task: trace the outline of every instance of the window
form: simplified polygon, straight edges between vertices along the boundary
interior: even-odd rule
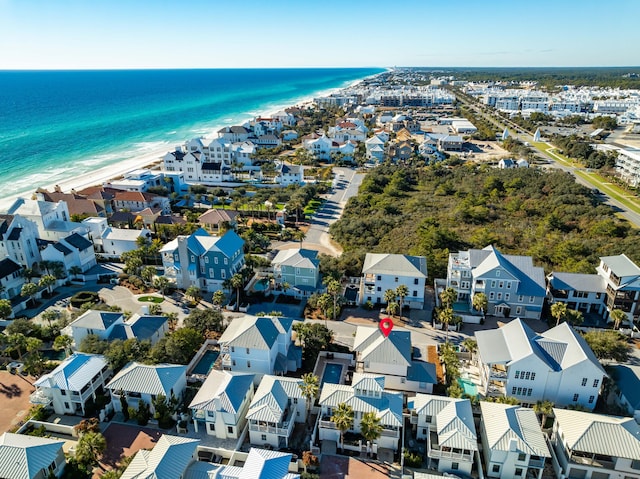
[[[250,353],[250,348],[246,348],[246,354],[249,355]]]
[[[459,468],[459,463],[455,462],[453,462],[451,467],[452,467],[453,470],[458,470]]]
[[[519,379],[520,373],[521,372],[517,370],[515,373],[515,379]]]
[[[398,277],[395,277],[395,282],[398,283]]]
[[[264,441],[268,440],[267,439],[267,438],[266,434],[262,434],[261,436],[261,440]]]
[[[521,468],[516,468],[515,471],[515,476],[522,476],[523,469]]]
[[[213,418],[215,414],[214,411],[207,411],[207,415],[208,417],[212,417]]]
[[[593,383],[593,388],[595,388],[599,387],[599,379],[595,379]]]
[[[495,473],[499,473],[500,469],[500,465],[494,464],[492,467],[492,472]]]
[[[377,275],[377,280],[380,281],[381,280],[381,276],[379,275]]]
[[[227,265],[228,265],[228,258],[224,258],[224,264]]]
[[[518,295],[518,302],[523,302],[524,298],[523,295]]]
[[[209,263],[209,257],[207,256],[205,256],[205,263]]]
[[[591,404],[594,402],[595,398],[595,396],[591,395],[589,398],[588,403]]]
[[[530,397],[532,393],[532,388],[528,388],[527,392],[527,396]]]
[[[491,288],[495,288],[496,286],[496,282],[497,281],[493,280],[491,282]]]
[[[432,418],[434,418],[430,415],[426,415],[425,418],[425,422],[430,423],[432,422]]]
[[[494,293],[492,290],[489,294],[489,299],[492,300],[494,299]]]
[[[584,386],[582,387],[586,386],[588,379],[589,378],[583,378],[582,381],[581,386]]]
[[[522,453],[519,453],[518,457],[518,461],[521,462],[525,461],[526,459],[526,454]]]
[[[232,366],[236,366],[236,361],[234,360],[232,360]]]
[[[631,462],[631,466],[629,466],[633,469],[637,469],[636,470],[640,469],[640,459],[636,459],[638,460],[632,460]]]
[[[214,275],[214,270],[213,268],[209,268],[209,276],[210,278],[214,278],[215,274]]]
[[[535,296],[530,296],[529,301],[531,303],[533,303],[535,298],[533,297]]]
[[[517,388],[516,387],[512,387],[512,391],[511,394],[513,395],[517,394],[516,393]]]
[[[419,280],[418,278],[414,278],[414,285],[418,285],[419,284]]]
[[[522,311],[522,307],[521,306],[517,306],[516,309],[516,315],[520,315]]]
[[[378,292],[381,292],[381,286],[378,286],[377,289]]]
[[[503,293],[499,292],[497,294],[497,299],[500,300],[502,299],[502,294]]]
[[[579,394],[574,394],[573,397],[573,402],[577,402],[579,397]]]
[[[234,432],[234,431],[232,426],[228,426],[228,432],[229,434],[233,434]]]
[[[530,372],[526,372],[525,375],[524,379],[527,380],[531,379],[530,378]]]
[[[215,424],[213,423],[209,423],[209,430],[211,431],[215,431]]]
[[[235,347],[233,346],[232,345],[231,350],[232,353],[235,352]]]
[[[218,258],[216,257],[214,257],[214,264],[218,264]]]
[[[427,429],[425,428],[422,429],[422,434],[426,436],[427,432]]]
[[[501,289],[505,288],[504,287],[504,283],[505,282],[501,281],[498,283],[498,287]]]
[[[70,406],[68,402],[64,402],[64,405],[65,409],[70,409]]]
[[[495,276],[498,277],[500,277],[501,272],[500,270],[496,270],[495,272]]]
[[[293,404],[297,404],[298,402],[298,398],[293,398]]]
[[[418,293],[418,291],[416,290],[414,290],[412,295],[414,296],[412,297],[417,297]]]
[[[511,289],[511,282],[509,281],[507,281],[506,284],[507,289]]]
[[[67,390],[61,390],[60,393],[61,391],[61,395],[65,396],[67,394],[66,391]]]
[[[250,361],[247,361],[247,368],[250,368],[251,366],[251,365]]]
[[[195,262],[195,256],[193,255],[191,255],[190,260],[192,263]]]
[[[531,375],[531,379],[532,381],[535,380],[536,373],[534,372],[532,372]]]
[[[403,384],[406,383],[406,378],[404,377],[399,378],[401,379],[401,383]]]
[[[508,301],[510,300],[510,293],[506,293],[505,296],[505,300]]]

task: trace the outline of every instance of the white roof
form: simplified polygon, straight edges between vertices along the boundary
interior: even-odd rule
[[[413,256],[397,254],[387,254],[367,253],[363,264],[362,273],[381,274],[405,276],[418,277],[427,278],[427,271],[426,258],[421,256]]]
[[[287,409],[290,398],[304,399],[301,388],[302,380],[296,378],[278,377],[270,375],[264,375],[249,407],[246,417],[247,419],[267,422],[278,423],[282,418],[285,409]]]
[[[236,414],[242,402],[249,389],[253,387],[253,383],[254,375],[227,371],[212,370],[209,374],[192,401],[189,406],[190,409],[213,411],[222,411]],[[219,408],[216,404],[215,398],[219,400]]]
[[[0,436],[0,477],[7,479],[31,479],[44,469],[45,473],[49,465],[55,461],[57,457],[61,452],[64,441],[10,433],[7,432]]]
[[[149,230],[141,229],[143,230],[118,228],[108,227],[103,234],[103,239],[111,240],[116,241],[133,241],[135,242],[138,238],[147,234]]]
[[[298,248],[299,249],[294,249],[280,250],[272,260],[272,264],[276,265],[312,269],[317,269],[319,265],[319,262],[316,257],[317,252]]]
[[[151,451],[145,450],[140,450],[122,475],[120,479],[173,479],[181,477],[192,460],[197,446],[200,441],[196,439],[168,435],[164,434],[158,441]]]
[[[114,391],[124,390],[126,392],[138,392],[142,394],[157,395],[161,394],[168,398],[171,396],[171,390],[174,389],[181,378],[186,376],[186,366],[170,364],[149,365],[133,362],[131,362],[115,375],[113,379],[107,384],[107,388]],[[182,391],[173,390],[174,395],[178,396]]]
[[[549,450],[535,412],[531,409],[518,406],[481,401],[480,404],[484,429],[489,447],[493,450],[509,451],[513,440],[515,440],[519,452],[542,457],[551,457]]]
[[[394,328],[386,338],[379,328],[363,326],[357,326],[353,350],[360,353],[360,360],[373,362],[406,366],[407,367],[411,365],[411,355],[412,349],[410,332],[401,328]]]
[[[558,428],[562,431],[564,443],[569,449],[594,454],[599,454],[636,460],[640,457],[640,427],[633,418],[610,416],[579,411],[553,408],[555,419]]]

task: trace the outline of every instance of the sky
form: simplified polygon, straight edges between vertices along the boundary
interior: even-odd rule
[[[0,0],[0,69],[217,68],[310,67],[476,66],[640,66],[640,0],[367,0],[225,0]]]

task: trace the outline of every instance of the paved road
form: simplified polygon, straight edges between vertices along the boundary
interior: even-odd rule
[[[330,225],[339,219],[349,198],[356,195],[365,175],[351,168],[341,167],[335,167],[334,172],[336,176],[331,193],[326,198],[322,206],[313,217],[310,223],[310,227],[302,244],[304,248],[315,250],[335,256],[339,256],[342,252],[338,245],[331,241],[329,231]],[[278,244],[277,249],[296,248],[302,246],[296,242]]]

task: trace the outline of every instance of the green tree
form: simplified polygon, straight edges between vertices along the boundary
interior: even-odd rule
[[[126,394],[123,389],[118,390],[118,394],[121,406],[122,413],[124,416],[125,422],[129,420],[130,419],[129,408],[128,402],[126,398]]]
[[[553,413],[554,403],[548,400],[539,400],[534,404],[533,409],[536,414],[541,416],[541,427],[544,428],[545,426],[547,417]]]
[[[192,302],[197,304],[202,298],[202,294],[201,290],[198,286],[194,285],[192,285],[187,288],[184,295],[191,299]]]
[[[73,343],[73,337],[66,335],[60,335],[55,338],[53,345],[53,349],[57,351],[61,351],[61,350],[65,352],[65,357],[68,357],[70,353],[71,347]]]
[[[216,310],[210,309],[202,310],[196,309],[191,311],[191,312],[184,321],[184,325],[197,331],[201,334],[205,336],[209,333],[222,333],[224,328],[223,327],[224,319],[222,313]]]
[[[166,357],[171,358],[171,362],[174,362],[178,364],[188,364],[204,341],[204,337],[197,331],[187,327],[183,327],[170,334],[167,339],[165,345]]]
[[[588,345],[599,360],[610,360],[620,362],[627,362],[631,350],[626,337],[617,331],[613,330],[593,330],[584,334],[584,338]]]
[[[556,326],[560,324],[560,322],[564,321],[567,315],[567,307],[566,303],[560,302],[556,302],[551,305],[551,314],[554,319],[556,319]]]
[[[471,354],[472,358],[477,351],[477,342],[475,339],[471,338],[468,337],[463,340],[461,344],[467,351]]]
[[[146,284],[152,284],[154,276],[157,274],[157,270],[155,267],[151,266],[147,266],[143,267],[140,273],[140,277],[144,280]]]
[[[170,282],[168,278],[164,276],[158,276],[153,279],[153,287],[161,292],[163,298],[164,300],[166,292],[170,285]]]
[[[219,307],[220,307],[224,304],[226,300],[226,296],[224,292],[222,290],[218,290],[213,293],[212,300],[213,304]]]
[[[52,288],[55,284],[57,280],[55,276],[51,275],[45,275],[43,276],[42,276],[38,284],[38,286],[42,288],[46,288],[49,295],[52,293]]]
[[[12,351],[18,352],[17,353],[21,362],[22,360],[23,351],[27,349],[28,339],[24,334],[18,333],[13,334],[9,334],[7,338],[7,342]]]
[[[408,296],[409,292],[409,290],[407,286],[403,284],[401,284],[396,288],[395,292],[399,300],[399,308],[400,318],[402,321],[402,312],[404,305],[404,299]]]
[[[614,331],[619,329],[622,322],[627,320],[627,316],[625,312],[620,309],[613,309],[610,313],[610,317],[613,322],[613,327]]]
[[[84,273],[83,272],[81,267],[74,265],[69,268],[69,272],[75,280],[80,274]]]
[[[391,303],[388,303],[386,310],[389,315],[394,316],[399,313],[399,307],[398,303],[394,302],[389,302]]]
[[[103,469],[99,462],[107,446],[105,437],[99,432],[85,432],[79,439],[76,446],[75,455],[77,462],[83,465],[86,471],[91,471],[92,467],[99,466]]]
[[[236,289],[236,299],[234,311],[238,311],[240,306],[240,293],[241,289],[244,285],[244,279],[242,275],[237,273],[231,277],[231,281],[230,283],[232,288]]]
[[[340,446],[342,450],[344,443],[344,433],[353,427],[354,419],[354,412],[351,406],[344,403],[339,403],[337,407],[333,410],[333,414],[331,417],[331,421],[335,424],[336,428],[340,431]]]
[[[387,289],[384,293],[383,298],[385,302],[386,304],[387,302],[387,309],[391,303],[396,301],[397,294],[395,290],[393,289]]]
[[[309,424],[311,407],[319,391],[319,377],[310,372],[305,374],[301,376],[302,381],[299,385],[303,396],[306,400],[306,423]]]
[[[488,306],[488,299],[486,294],[480,292],[473,295],[472,304],[473,308],[478,311],[481,311],[483,315],[486,313]]]
[[[369,441],[372,443],[380,437],[382,433],[383,429],[380,419],[375,412],[367,412],[363,414],[360,423],[360,428],[361,434],[365,440]]]
[[[38,285],[37,285],[33,283],[26,283],[22,286],[21,291],[21,296],[29,298],[29,302],[31,302],[33,306],[35,303],[34,299],[39,290]]]
[[[321,310],[325,320],[325,327],[327,324],[328,315],[327,313],[331,307],[332,301],[331,295],[327,293],[322,293],[324,294],[319,295],[316,301],[317,308]]]
[[[438,314],[438,320],[442,323],[444,328],[446,332],[446,340],[448,343],[448,334],[450,325],[457,325],[461,321],[461,317],[455,314],[451,307],[444,307],[439,309]]]
[[[449,287],[444,290],[440,293],[440,299],[442,304],[442,308],[447,309],[452,309],[454,304],[457,299],[457,291],[454,289]]]
[[[5,320],[10,317],[13,313],[12,304],[11,306],[11,301],[6,299],[0,299],[0,319]]]
[[[327,282],[327,290],[328,294],[330,294],[333,299],[333,320],[336,321],[336,315],[338,304],[338,297],[341,291],[341,285],[337,280],[332,279]]]

